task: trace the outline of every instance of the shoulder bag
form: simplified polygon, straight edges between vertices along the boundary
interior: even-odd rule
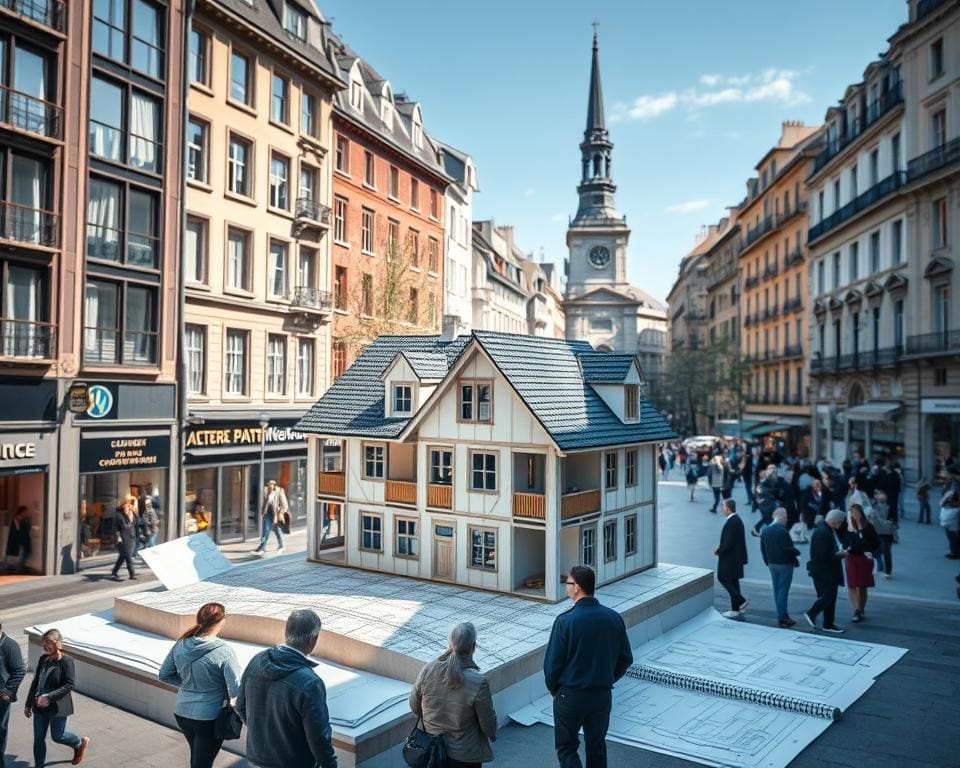
[[[431,736],[422,729],[422,716],[408,736],[402,747],[402,756],[407,765],[411,768],[443,768],[446,764],[446,755],[442,741],[439,736]]]
[[[229,740],[234,740],[239,738],[241,734],[243,724],[239,716],[233,706],[227,704],[221,709],[216,718],[214,725],[214,734],[216,739]]]

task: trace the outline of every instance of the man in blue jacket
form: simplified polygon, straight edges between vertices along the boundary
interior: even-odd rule
[[[4,765],[10,709],[11,704],[16,701],[18,689],[23,681],[27,671],[19,646],[15,640],[3,632],[0,627],[0,765]]]
[[[619,613],[601,605],[594,595],[596,576],[591,567],[579,565],[571,569],[566,581],[566,592],[575,605],[555,619],[545,656],[544,669],[546,686],[554,698],[555,746],[561,768],[581,768],[578,732],[583,727],[587,768],[607,768],[605,739],[611,711],[613,684],[625,674],[633,659],[624,623]]]

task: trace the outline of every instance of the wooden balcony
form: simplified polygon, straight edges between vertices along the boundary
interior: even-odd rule
[[[563,494],[561,500],[561,519],[566,519],[573,518],[599,511],[601,506],[601,498],[599,489],[595,489],[585,491]]]
[[[513,514],[515,517],[538,520],[545,520],[546,507],[544,494],[539,493],[519,492],[513,493]]]
[[[385,498],[387,502],[399,503],[409,505],[416,505],[417,493],[417,487],[416,482],[394,480],[386,479]]]
[[[321,495],[345,496],[345,472],[333,472],[321,471],[318,477],[318,493]]]
[[[429,484],[427,487],[427,506],[433,508],[452,509],[452,485],[436,484]]]

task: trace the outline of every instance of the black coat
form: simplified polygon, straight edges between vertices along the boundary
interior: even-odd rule
[[[8,635],[0,632],[0,691],[5,692],[11,701],[16,701],[18,690],[27,672],[27,667],[23,659],[19,646],[15,640]]]
[[[839,586],[844,586],[843,563],[843,558],[839,556],[834,537],[834,532],[825,521],[817,525],[811,536],[810,549],[810,559],[807,567],[810,574],[813,578],[829,582],[833,581]],[[836,533],[843,544],[843,531]]]
[[[132,555],[136,547],[139,524],[139,518],[135,515],[130,519],[122,512],[117,512],[115,521],[116,531],[119,537],[119,547],[126,551]]]
[[[10,524],[6,548],[7,556],[14,557],[21,556],[25,559],[29,557],[32,549],[31,534],[31,524],[29,520],[19,520],[13,519]]]
[[[845,546],[850,549],[852,554],[864,555],[868,552],[873,553],[879,548],[879,540],[875,528],[868,522],[864,522],[864,527],[858,531],[845,530],[842,540]]]
[[[38,662],[36,671],[27,696],[27,704],[34,711],[41,711],[46,713],[51,717],[67,717],[74,713],[72,697],[72,692],[75,686],[75,667],[73,659],[67,656],[55,661],[51,659],[46,655],[42,655]],[[39,709],[35,705],[41,673],[46,666],[52,667],[47,683],[47,693],[43,694],[47,696],[51,701],[50,705],[43,709]]]
[[[717,573],[719,578],[736,579],[743,578],[744,566],[748,561],[744,525],[737,514],[732,514],[725,521],[721,533],[720,543],[718,549],[718,562]]]

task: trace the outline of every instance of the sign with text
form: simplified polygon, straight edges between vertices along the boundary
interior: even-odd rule
[[[267,426],[264,430],[258,424],[217,427],[193,427],[188,430],[185,440],[185,448],[190,448],[259,446],[262,438],[264,445],[271,445],[305,441],[305,435],[288,426]]]
[[[168,467],[170,455],[170,435],[158,436],[136,437],[135,436],[85,439],[81,441],[80,456],[80,472],[85,473],[130,470]]]
[[[960,398],[922,398],[921,403],[921,413],[937,413],[956,414],[960,413]]]
[[[231,564],[208,535],[201,533],[189,536],[185,536],[153,547],[141,549],[140,554],[144,560],[164,586],[169,590],[203,581],[231,569]]]

